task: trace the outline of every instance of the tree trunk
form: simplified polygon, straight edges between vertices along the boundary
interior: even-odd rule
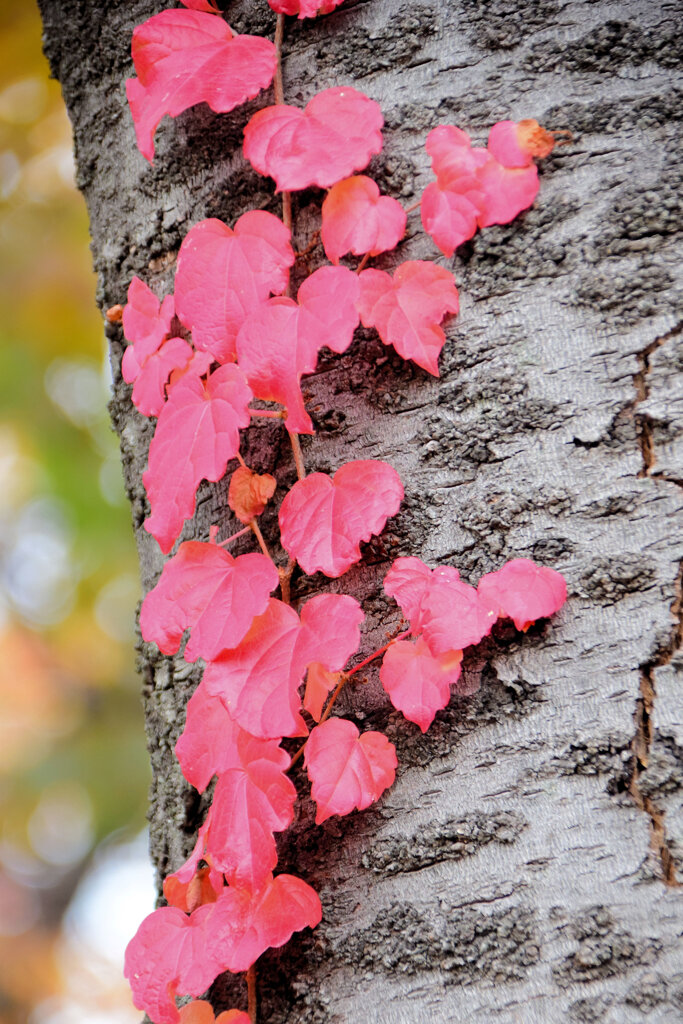
[[[566,574],[571,598],[563,611],[545,626],[490,639],[467,658],[463,689],[424,737],[387,706],[374,670],[340,699],[340,712],[387,732],[399,750],[398,782],[373,809],[314,828],[309,800],[281,845],[280,867],[302,876],[321,893],[324,923],[258,963],[261,1024],[520,1022],[678,1022],[683,1004],[678,873],[683,871],[683,714],[681,710],[681,513],[683,506],[683,412],[680,267],[674,260],[680,168],[680,98],[670,79],[680,61],[679,4],[665,0],[352,0],[328,17],[286,24],[285,101],[301,104],[322,88],[350,83],[381,103],[386,119],[385,148],[367,173],[408,206],[431,178],[423,138],[437,123],[457,123],[482,143],[489,125],[502,118],[536,117],[546,128],[569,128],[574,140],[545,161],[535,208],[506,227],[484,229],[454,259],[463,310],[449,328],[439,381],[401,359],[363,330],[348,354],[328,357],[304,384],[318,433],[303,443],[307,470],[333,470],[349,458],[381,458],[395,466],[407,487],[404,508],[339,585],[319,577],[299,579],[297,596],[336,588],[360,597],[371,628],[367,652],[399,621],[380,586],[390,559],[401,553],[456,565],[470,582],[513,557],[531,557]],[[41,0],[47,56],[62,86],[75,134],[79,181],[89,207],[100,308],[124,302],[130,278],[137,273],[161,295],[172,290],[175,256],[189,226],[210,215],[229,222],[253,207],[280,211],[269,180],[258,177],[240,155],[242,128],[264,97],[226,116],[197,107],[160,127],[154,168],[139,155],[125,98],[132,28],[165,6],[158,0]],[[147,735],[154,773],[150,812],[152,856],[161,878],[185,859],[207,807],[181,776],[173,751],[198,670],[140,644]],[[119,326],[107,326],[115,384],[111,408],[132,507],[144,592],[155,583],[164,561],[157,544],[142,528],[147,506],[141,478],[154,425],[136,412],[119,371],[123,345]],[[278,477],[280,496],[296,477],[282,429],[266,420],[246,433],[247,462]],[[211,523],[226,521],[226,485],[200,489],[197,514],[182,535],[206,540]],[[276,18],[264,0],[234,0],[228,14],[234,29],[272,36]],[[313,190],[294,198],[296,248],[305,249],[319,216],[321,192]],[[415,214],[399,258],[434,259],[437,253]],[[216,983],[216,1008],[246,1004],[243,978]]]

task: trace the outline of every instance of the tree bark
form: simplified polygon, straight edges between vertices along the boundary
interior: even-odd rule
[[[680,62],[679,3],[665,0],[380,0],[352,0],[328,17],[286,25],[285,100],[300,105],[322,88],[351,83],[381,103],[386,119],[385,148],[367,173],[408,206],[431,178],[423,138],[437,123],[456,123],[481,140],[496,119],[535,117],[546,127],[570,129],[574,141],[544,162],[540,194],[532,210],[508,226],[483,230],[454,259],[463,311],[449,327],[439,381],[403,361],[363,330],[347,355],[327,357],[305,387],[318,433],[303,443],[307,470],[332,470],[351,458],[383,458],[395,466],[407,487],[403,510],[344,579],[299,578],[295,596],[337,588],[360,597],[370,625],[367,652],[397,624],[398,614],[380,587],[390,559],[401,553],[456,565],[470,582],[513,557],[531,557],[566,574],[571,599],[554,620],[521,636],[509,629],[467,656],[463,687],[425,736],[389,708],[373,670],[339,700],[339,712],[388,733],[399,749],[398,782],[373,809],[316,828],[306,797],[294,829],[282,839],[280,866],[308,880],[322,894],[324,922],[257,963],[261,1022],[279,1024],[507,1022],[678,1022],[683,1004],[680,876],[683,871],[683,742],[681,624],[683,441],[681,270],[677,261],[681,94],[671,83]],[[250,207],[280,210],[269,181],[255,175],[240,155],[242,127],[264,97],[226,116],[198,107],[159,128],[154,168],[138,154],[124,92],[133,27],[164,7],[160,0],[41,0],[46,50],[73,122],[79,181],[89,207],[100,308],[124,302],[129,281],[137,273],[160,294],[171,291],[177,249],[190,226],[205,216],[233,220]],[[150,808],[151,851],[160,879],[185,859],[207,806],[181,777],[173,750],[199,670],[139,644],[147,733],[154,774]],[[136,413],[119,370],[124,343],[118,326],[107,326],[115,384],[111,408],[132,508],[144,592],[155,583],[164,560],[145,530],[146,500],[141,478],[154,425]],[[296,477],[282,429],[268,421],[246,433],[247,461],[278,476],[280,496]],[[207,539],[210,524],[226,522],[226,484],[201,487],[197,514],[182,536]],[[234,0],[227,11],[234,29],[272,36],[275,17],[264,0]],[[317,223],[322,194],[313,190],[294,197],[296,247],[304,250]],[[403,247],[375,265],[437,256],[415,213]],[[241,977],[216,983],[216,1009],[247,1004]]]

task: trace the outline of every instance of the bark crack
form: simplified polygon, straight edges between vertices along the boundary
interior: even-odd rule
[[[654,735],[654,710],[656,698],[656,671],[669,663],[683,643],[683,561],[679,566],[671,612],[674,623],[667,641],[648,662],[640,666],[640,692],[634,716],[635,732],[632,743],[633,765],[629,791],[637,806],[649,816],[651,848],[661,868],[662,881],[669,886],[679,886],[675,865],[668,842],[665,823],[665,814],[650,797],[641,791],[639,779],[648,766]],[[638,413],[637,407],[651,395],[648,377],[651,368],[650,357],[659,348],[683,330],[683,324],[679,324],[671,330],[653,341],[638,353],[638,369],[632,378],[636,394],[633,406],[639,444],[642,456],[642,465],[637,477],[666,481],[682,487],[682,482],[664,475],[651,473],[656,463],[653,422],[649,415]]]
[[[652,417],[645,413],[638,413],[637,406],[650,396],[650,388],[648,378],[651,366],[650,358],[653,353],[671,339],[679,335],[683,329],[683,324],[678,324],[665,334],[657,338],[637,353],[638,369],[633,376],[633,383],[636,393],[635,400],[633,404],[637,433],[643,461],[643,465],[638,473],[639,478],[651,476],[656,462],[656,457],[654,439],[654,426]],[[679,481],[658,474],[658,478],[667,480],[680,486]]]

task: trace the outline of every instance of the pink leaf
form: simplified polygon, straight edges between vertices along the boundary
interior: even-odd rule
[[[126,91],[134,122],[139,150],[151,162],[154,156],[154,132],[165,114],[175,116],[198,103],[205,102],[217,113],[230,111],[268,86],[272,81],[276,64],[275,46],[268,40],[257,36],[234,35],[225,21],[196,10],[165,10],[135,28],[133,34],[132,55],[138,77],[127,80]]]
[[[457,313],[459,308],[458,294],[452,274],[444,268],[428,261],[408,261],[397,268],[392,278],[385,272],[372,269],[363,271],[359,276],[361,288],[359,310],[363,326],[376,328],[383,342],[392,345],[403,358],[411,359],[433,375],[438,376],[438,357],[445,341],[445,334],[439,325],[447,313]]]
[[[343,180],[332,187],[322,205],[322,225],[321,238],[328,258],[336,265],[340,257],[350,252],[357,256],[367,253],[374,256],[394,248],[404,235],[407,217],[401,205],[393,198],[380,195],[379,188],[371,178],[360,175]]]
[[[280,402],[287,410],[286,424],[289,431],[300,433],[313,433],[313,426],[306,410],[300,388],[301,375],[315,371],[319,347],[326,345],[338,353],[344,351],[350,343],[359,320],[356,306],[359,290],[357,276],[346,268],[323,267],[307,278],[300,288],[297,303],[287,298],[275,298],[264,303],[246,319],[237,337],[238,362],[258,399]]]
[[[478,179],[469,177],[460,181],[458,189],[443,189],[436,181],[428,185],[423,194],[421,204],[421,217],[424,230],[430,235],[437,246],[449,259],[459,246],[474,235],[477,229],[478,218],[483,209],[484,193]]]
[[[312,785],[311,796],[317,804],[316,825],[335,814],[348,814],[355,808],[362,810],[377,800],[387,787],[393,785],[397,760],[394,746],[380,732],[368,732],[360,736],[357,727],[348,720],[333,718],[313,729],[304,749],[304,759]]]
[[[425,188],[421,204],[421,214],[423,226],[443,253],[450,257],[458,246],[475,234],[479,215],[484,207],[485,197],[478,175],[479,168],[485,164],[489,158],[487,151],[481,147],[473,148],[468,135],[454,126],[442,125],[430,131],[424,146],[432,159],[432,168],[438,180]]]
[[[170,550],[181,531],[184,521],[194,515],[196,490],[203,479],[216,482],[224,475],[228,461],[239,451],[239,429],[250,425],[248,405],[253,395],[241,371],[234,365],[220,366],[204,383],[200,378],[186,376],[174,386],[157,422],[156,431],[149,450],[149,465],[143,477],[151,508],[151,514],[144,522],[145,529],[155,537],[164,553]]]
[[[432,571],[414,558],[397,560],[385,579],[385,591],[396,598],[410,623],[413,634],[422,634],[432,654],[436,656],[475,644],[488,634],[497,618],[497,614],[475,588],[461,581],[456,570],[450,567],[440,567]]]
[[[397,601],[406,619],[410,621],[418,620],[420,604],[423,595],[430,584],[435,574],[445,575],[445,578],[456,581],[460,578],[457,569],[446,567],[442,567],[432,570],[417,557],[400,557],[394,561],[391,568],[384,581],[384,588],[386,593]]]
[[[217,944],[221,949],[226,969],[235,972],[245,971],[269,948],[278,948],[288,942],[294,932],[307,927],[315,927],[321,920],[322,910],[319,898],[313,889],[302,880],[287,874],[282,874],[268,881],[260,892],[251,896],[244,891],[227,888],[221,898],[213,906],[213,926]]]
[[[359,644],[359,625],[363,618],[358,602],[348,596],[320,595],[304,604],[300,619],[294,609],[272,598],[266,612],[255,620],[248,634],[236,649],[226,652],[206,666],[203,683],[209,693],[220,697],[233,718],[252,735],[265,738],[307,735],[307,728],[300,714],[300,700],[298,692],[308,665],[316,661],[332,672],[342,669]]]
[[[432,722],[437,711],[446,707],[450,698],[450,686],[459,679],[462,651],[449,651],[437,656],[432,655],[425,641],[419,636],[416,642],[398,641],[390,646],[384,657],[380,672],[380,679],[393,704],[408,720],[417,724],[424,733]]]
[[[524,168],[509,169],[502,166],[493,156],[479,171],[478,176],[484,197],[483,210],[478,219],[479,227],[510,223],[518,214],[532,205],[539,189],[538,171],[534,164]]]
[[[549,155],[555,144],[554,136],[541,127],[536,120],[529,119],[518,122],[510,121],[497,122],[490,130],[487,147],[496,160],[506,168],[522,168],[529,165],[534,157],[543,158]]]
[[[279,514],[282,546],[299,562],[306,573],[310,574],[319,570],[331,577],[338,577],[361,558],[360,543],[383,529],[388,518],[397,512],[403,497],[403,488],[397,472],[386,463],[376,460],[363,460],[346,463],[331,478],[321,473],[314,473],[297,482],[284,499]]]
[[[308,276],[301,285],[298,292],[298,302],[302,311],[300,316],[311,336],[317,339],[315,343],[317,350],[325,346],[337,353],[343,353],[352,342],[354,332],[359,323],[359,315],[357,309],[360,293],[359,277],[347,268],[323,266]]]
[[[513,559],[497,571],[484,575],[479,582],[478,590],[484,600],[497,610],[498,615],[512,619],[517,629],[526,630],[535,620],[553,615],[565,602],[567,595],[566,583],[561,574],[550,568],[539,566],[529,559]]]
[[[290,298],[274,298],[265,303],[245,321],[237,337],[237,350],[239,365],[245,374],[256,397],[262,400],[280,402],[287,410],[286,425],[289,431],[299,433],[314,433],[313,426],[305,407],[300,387],[301,375],[314,371],[317,361],[317,349],[315,340],[306,330],[300,316],[300,307]]]
[[[144,1011],[158,1024],[176,1024],[180,1018],[174,999],[176,994],[201,995],[218,975],[227,970],[238,972],[247,970],[267,948],[282,946],[294,932],[308,926],[315,927],[321,919],[322,909],[316,893],[302,880],[289,875],[281,875],[267,881],[259,893],[252,895],[243,890],[225,888],[216,902],[201,906],[188,916],[175,907],[161,907],[145,918],[126,950],[124,972],[131,985],[135,1007]]]
[[[125,951],[124,975],[131,985],[134,1005],[147,1013],[156,1024],[176,1024],[179,1018],[174,996],[178,994],[201,995],[223,969],[222,958],[214,940],[212,921],[213,909],[218,904],[212,903],[200,907],[189,916],[176,907],[165,907],[156,910],[145,918]]]
[[[192,357],[192,349],[188,343],[181,338],[173,337],[162,343],[160,347],[140,364],[137,360],[134,346],[130,346],[125,350],[122,362],[122,376],[127,383],[134,383],[132,398],[134,404],[143,415],[150,417],[159,415],[166,401],[166,384],[174,370],[183,370],[188,366]]]
[[[181,0],[185,7],[192,9],[214,14],[219,14],[220,12],[213,0]]]
[[[223,649],[235,647],[246,634],[254,618],[266,609],[270,592],[277,587],[279,580],[277,570],[270,559],[258,553],[245,554],[235,558],[216,544],[189,541],[181,544],[176,554],[165,564],[157,586],[145,597],[140,614],[140,627],[144,640],[157,644],[164,655],[178,651],[184,630],[190,628],[191,634],[184,654],[187,661],[215,658]]]
[[[125,351],[134,351],[136,362],[140,365],[158,349],[171,330],[171,324],[174,314],[174,299],[172,295],[166,296],[161,304],[147,285],[139,277],[134,277],[129,286],[126,305],[123,311],[122,320],[125,337],[134,347]]]
[[[266,211],[249,211],[239,218],[233,230],[216,218],[201,221],[191,229],[181,245],[175,281],[177,311],[182,321],[193,333],[193,342],[198,349],[210,351],[218,361],[224,362],[235,359],[235,339],[248,314],[257,309],[270,294],[284,292],[288,282],[288,269],[294,262],[295,258],[290,242],[290,232],[278,218]]]
[[[383,120],[379,105],[351,87],[337,87],[318,92],[303,110],[288,105],[276,105],[257,111],[245,128],[244,155],[258,172],[276,179],[277,191],[295,191],[314,185],[326,188],[366,166],[372,156],[382,149],[381,131]]]
[[[327,14],[334,10],[344,0],[268,0],[269,4],[273,10],[279,13],[287,15],[298,15],[299,19],[310,17],[314,17],[319,14]]]
[[[290,765],[290,756],[279,747],[276,740],[257,739],[240,729],[236,737],[236,765],[221,772],[215,789],[211,811],[211,820],[206,839],[206,847],[213,866],[224,874],[229,884],[255,892],[261,888],[278,862],[274,833],[286,829],[292,821],[294,804],[297,796],[295,787],[284,773]]]
[[[200,792],[204,791],[213,777],[240,765],[237,747],[238,737],[243,731],[233,720],[219,697],[209,695],[204,684],[201,681],[187,705],[185,726],[175,746],[175,752],[185,778]]]
[[[487,162],[489,154],[483,147],[472,147],[469,136],[462,130],[450,125],[441,125],[431,131],[426,138],[425,147],[431,158],[432,169],[441,188],[445,189],[453,187],[462,179],[476,177],[479,168]]]

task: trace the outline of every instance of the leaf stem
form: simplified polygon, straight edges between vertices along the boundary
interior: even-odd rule
[[[409,207],[405,208],[404,212],[408,215],[418,209],[421,205],[421,200],[418,200]]]
[[[236,540],[240,537],[251,531],[251,526],[246,526],[241,530],[225,539],[224,541],[218,542],[217,546],[224,547]]]
[[[280,578],[281,596],[282,603],[291,604],[291,581],[294,570],[297,564],[295,559],[290,558],[287,567],[278,570]]]
[[[256,537],[262,552],[268,558],[273,561],[271,554],[264,539],[256,519],[252,519],[248,527],[252,530]]]
[[[360,274],[367,264],[370,258],[370,253],[365,253],[357,267],[355,273]]]
[[[248,1015],[252,1024],[257,1024],[258,1002],[257,1002],[256,969],[254,964],[246,971],[246,976],[248,995]]]
[[[410,634],[410,628],[390,640],[383,646],[375,651],[344,674],[349,678],[385,652],[392,645],[396,642],[405,638]]]
[[[298,479],[301,480],[305,479],[306,474],[301,447],[298,434],[288,431],[293,452]]]
[[[284,35],[285,19],[285,14],[278,14],[276,24],[274,41],[276,52],[276,69],[274,79],[274,93],[276,105],[284,105],[284,94],[282,70],[282,47]],[[283,222],[288,230],[292,232],[292,206],[291,193],[286,191],[282,193],[283,217]],[[289,294],[290,290],[288,285],[286,294]]]

